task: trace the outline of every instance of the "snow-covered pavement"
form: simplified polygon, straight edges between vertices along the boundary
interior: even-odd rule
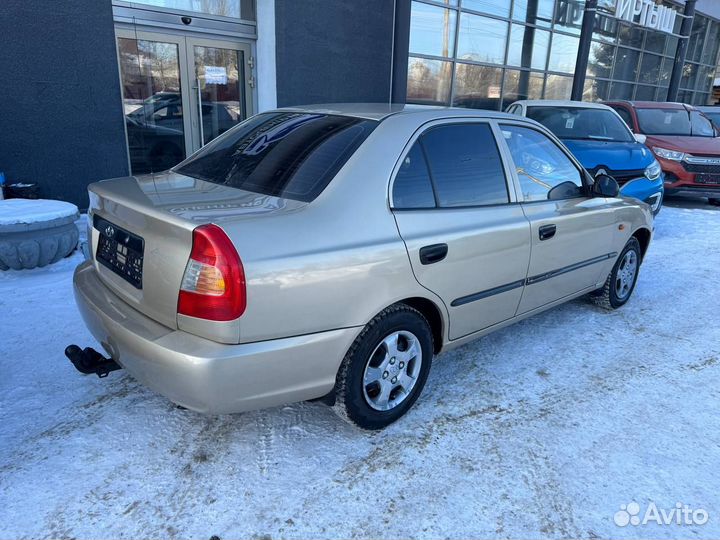
[[[340,421],[326,405],[305,403],[240,415],[207,417],[177,408],[119,371],[102,380],[79,375],[62,355],[66,344],[94,345],[77,312],[71,292],[71,270],[81,260],[78,254],[46,269],[0,274],[0,538],[219,538],[438,537],[612,537],[631,538],[720,537],[720,236],[720,211],[707,206],[701,209],[664,207],[657,221],[657,231],[633,298],[623,309],[607,314],[582,299],[517,324],[436,359],[425,392],[409,415],[381,433],[365,433]],[[669,512],[679,502],[709,514],[705,525],[615,525],[613,515],[632,500],[640,504],[642,516],[650,501]]]

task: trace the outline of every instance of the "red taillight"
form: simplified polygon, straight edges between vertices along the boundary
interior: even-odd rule
[[[231,241],[221,228],[213,224],[198,226],[193,232],[193,241],[192,250],[186,268],[178,298],[178,314],[215,321],[229,321],[241,317],[246,307],[246,288],[244,272],[241,260]]]

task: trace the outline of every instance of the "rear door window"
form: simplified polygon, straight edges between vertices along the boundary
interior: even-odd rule
[[[506,203],[509,199],[503,166],[493,134],[489,125],[484,123],[469,123],[443,125],[429,129],[420,139],[427,158],[430,175],[435,188],[437,200],[440,207],[452,207],[477,206]]]
[[[377,125],[376,121],[344,116],[295,112],[273,112],[256,115],[216,139],[172,170],[178,173],[202,180],[267,195],[309,202],[317,197]]]
[[[412,147],[404,159],[396,176],[393,187],[393,207],[397,209],[409,209],[432,208],[436,206],[433,189],[421,143],[417,141]]]

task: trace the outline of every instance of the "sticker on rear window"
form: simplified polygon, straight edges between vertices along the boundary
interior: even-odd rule
[[[570,117],[566,119],[565,126],[566,129],[572,129],[574,125],[574,117]]]

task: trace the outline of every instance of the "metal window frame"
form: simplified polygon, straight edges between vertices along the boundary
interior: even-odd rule
[[[456,99],[457,81],[456,72],[458,64],[468,64],[501,69],[501,79],[499,105],[499,110],[503,110],[507,104],[505,97],[506,71],[523,71],[542,74],[543,78],[541,97],[545,98],[547,90],[547,80],[549,76],[559,76],[572,77],[572,73],[558,71],[548,69],[552,51],[553,42],[556,34],[578,38],[578,34],[564,30],[556,23],[559,1],[555,0],[553,4],[552,20],[548,26],[527,23],[513,18],[517,0],[509,0],[509,13],[507,17],[463,7],[463,0],[457,0],[455,6],[440,0],[412,0],[412,4],[417,3],[430,5],[454,11],[456,15],[455,20],[455,39],[451,56],[447,57],[415,53],[410,49],[408,56],[431,60],[443,61],[451,63],[450,90],[447,105],[452,105]],[[507,23],[507,32],[503,60],[502,64],[462,59],[457,58],[461,16],[464,13],[493,19]],[[543,69],[537,69],[508,65],[511,32],[513,24],[537,29],[549,32],[548,46]],[[674,59],[674,55],[666,54],[666,46],[660,53],[646,49],[648,37],[654,30],[644,28],[641,45],[636,47],[619,44],[617,34],[608,40],[592,39],[592,42],[614,46],[615,51],[610,68],[610,77],[595,77],[586,75],[587,80],[596,80],[608,82],[608,96],[614,84],[630,84],[632,88],[631,100],[635,98],[640,85],[655,87],[655,98],[661,90],[668,87],[659,80],[655,83],[640,82],[641,72],[639,68],[631,81],[622,80],[614,78],[618,57],[617,51],[621,47],[638,52],[639,67],[646,53],[661,57],[661,67],[666,58]],[[705,31],[698,69],[705,67],[716,68],[720,55],[719,48],[715,64],[707,64],[701,61],[708,45],[707,38],[712,23],[720,24],[720,20],[700,12],[696,16],[705,17],[709,22]],[[697,77],[693,88],[680,88],[690,92],[692,99],[696,93],[710,94],[712,89],[700,88],[700,82]],[[667,36],[683,39],[679,34],[662,32]],[[669,2],[673,7],[682,8],[680,4]],[[624,23],[616,19],[619,26]],[[678,17],[683,17],[683,13],[678,13]]]
[[[217,36],[221,39],[224,37],[257,40],[257,22],[191,11],[170,9],[124,0],[112,0],[113,19],[116,25],[121,24],[127,24],[159,29],[202,33]],[[183,24],[181,17],[189,17],[193,20],[190,25]]]

